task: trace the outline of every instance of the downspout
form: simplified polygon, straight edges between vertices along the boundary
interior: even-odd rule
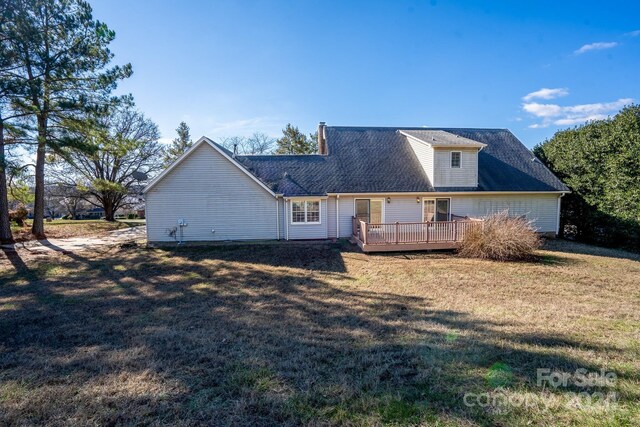
[[[339,206],[339,202],[340,194],[336,195],[336,239],[339,239],[340,237],[340,231],[339,224],[340,226]]]
[[[476,187],[479,187],[479,155],[480,151],[482,151],[484,147],[480,147],[478,150],[476,157]],[[435,162],[434,163],[435,165]]]
[[[558,196],[557,211],[557,225],[556,236],[559,236],[560,234],[560,227],[561,207],[561,198],[567,193],[562,193]]]
[[[286,226],[285,231],[285,238],[288,242],[289,238],[289,229],[288,212],[288,208],[287,206],[289,201],[287,200],[289,199],[284,199],[284,218]]]
[[[279,201],[277,197],[276,198],[276,229],[277,233],[276,240],[280,240],[279,219]]]

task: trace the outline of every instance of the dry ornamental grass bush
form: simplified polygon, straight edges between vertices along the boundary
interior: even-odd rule
[[[461,244],[459,252],[462,256],[501,261],[510,261],[527,259],[532,257],[534,251],[540,247],[541,239],[525,217],[510,217],[507,210],[487,217],[482,227],[477,227],[469,231]]]

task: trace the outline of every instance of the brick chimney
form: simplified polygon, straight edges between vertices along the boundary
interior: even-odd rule
[[[328,154],[328,150],[326,140],[326,122],[319,122],[318,129],[318,154],[322,155],[326,155]]]

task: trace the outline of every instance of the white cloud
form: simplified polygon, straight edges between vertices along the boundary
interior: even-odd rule
[[[568,88],[542,88],[542,89],[530,93],[521,98],[525,101],[530,101],[534,99],[552,99],[568,95],[569,93]]]
[[[640,30],[636,30],[634,31],[630,31],[632,32],[625,33],[625,35],[631,37],[635,37],[640,36]]]
[[[633,98],[621,98],[616,101],[604,103],[581,104],[570,106],[562,106],[555,104],[545,104],[533,102],[523,104],[522,107],[524,111],[538,118],[542,118],[542,122],[530,125],[529,128],[538,128],[547,127],[552,124],[559,126],[564,126],[578,124],[593,120],[603,119],[612,114],[615,113],[625,106],[633,102]]]
[[[593,114],[593,115],[574,117],[576,118],[571,118],[559,119],[553,122],[556,125],[562,126],[565,125],[570,125],[581,124],[589,121],[606,119],[607,115],[603,114]]]
[[[558,105],[554,104],[543,104],[532,102],[534,103],[527,103],[523,104],[523,110],[535,116],[544,118],[557,116],[561,114],[563,108]]]
[[[595,42],[597,43],[586,44],[581,47],[573,53],[577,55],[585,53],[594,50],[601,50],[613,48],[619,45],[617,42]]]

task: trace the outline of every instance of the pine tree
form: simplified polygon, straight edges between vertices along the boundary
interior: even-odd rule
[[[167,149],[165,153],[164,162],[165,166],[168,166],[190,148],[193,144],[190,135],[190,129],[186,122],[182,121],[176,130],[178,137],[173,140],[171,144]]]
[[[46,154],[62,148],[55,135],[68,123],[80,120],[85,114],[103,109],[117,100],[109,95],[116,87],[119,80],[130,76],[132,72],[130,64],[108,68],[114,54],[107,48],[116,35],[105,24],[93,19],[91,6],[87,2],[79,0],[14,0],[0,2],[2,15],[10,14],[11,18],[2,25],[2,37],[11,51],[15,53],[17,66],[9,77],[23,83],[27,93],[22,96],[12,97],[11,104],[17,111],[29,114],[36,130],[35,147],[35,196],[32,232],[38,238],[44,238],[44,195]]]
[[[294,127],[289,123],[283,131],[283,136],[276,141],[277,147],[275,154],[312,154],[317,153],[317,136],[311,135],[308,137],[303,133],[299,131],[298,127]]]

